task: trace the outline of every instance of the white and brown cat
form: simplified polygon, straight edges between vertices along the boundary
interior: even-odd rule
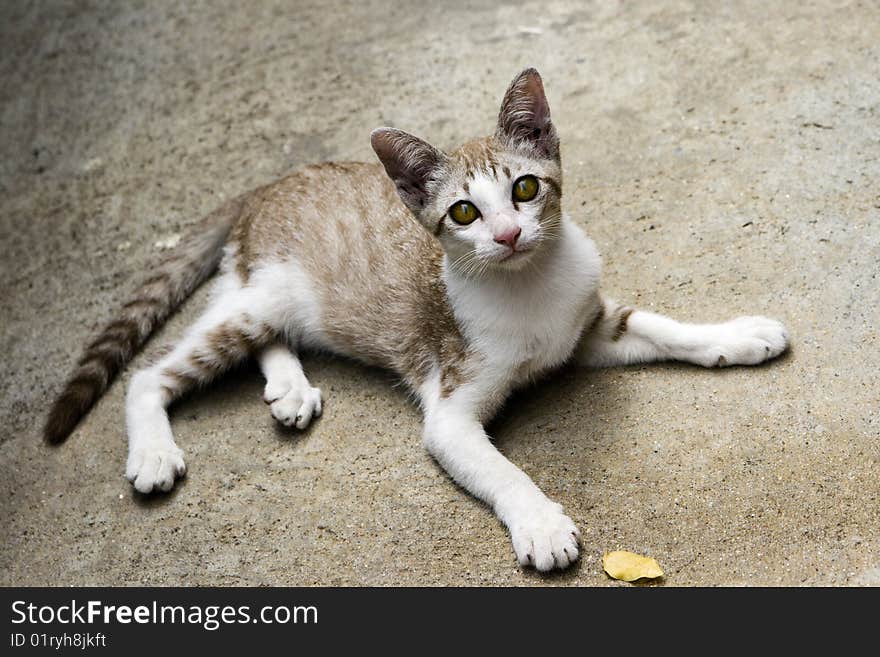
[[[328,351],[394,370],[413,391],[424,414],[423,445],[459,485],[492,507],[509,530],[518,562],[544,571],[566,567],[579,557],[579,534],[574,522],[521,470],[496,450],[483,428],[511,391],[572,359],[587,366],[608,366],[662,360],[681,360],[707,367],[757,364],[783,353],[789,341],[783,324],[763,317],[742,317],[719,324],[689,324],[617,304],[599,294],[600,260],[595,245],[562,210],[562,174],[559,142],[539,74],[531,68],[516,76],[504,96],[495,133],[446,153],[403,131],[380,127],[370,137],[381,164],[327,163],[308,167],[228,202],[200,223],[191,238],[147,277],[134,297],[88,348],[49,416],[44,435],[52,443],[65,439],[147,337],[219,265],[220,271],[209,307],[168,354],[132,377],[125,404],[129,446],[126,476],[139,492],[168,491],[185,472],[183,453],[174,441],[166,408],[179,396],[254,354],[266,379],[264,398],[278,422],[303,429],[322,412],[322,392],[310,385],[297,355],[304,350]]]

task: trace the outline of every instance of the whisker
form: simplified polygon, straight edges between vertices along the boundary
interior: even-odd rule
[[[455,269],[459,267],[466,271],[469,265],[470,259],[476,253],[472,250],[466,252],[462,255],[457,258],[450,266],[451,269]]]

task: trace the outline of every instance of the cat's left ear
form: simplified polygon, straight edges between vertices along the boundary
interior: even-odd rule
[[[521,72],[511,83],[504,97],[498,119],[497,136],[502,141],[516,145],[525,144],[535,149],[540,156],[555,160],[559,160],[559,141],[555,128],[551,122],[550,111],[540,74],[532,67]]]
[[[406,132],[391,128],[378,128],[371,133],[371,145],[382,163],[388,175],[395,184],[398,194],[408,208],[418,217],[429,202],[431,193],[431,182],[439,178],[447,159],[446,155],[426,142]]]

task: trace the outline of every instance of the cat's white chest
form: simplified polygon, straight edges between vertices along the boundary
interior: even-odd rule
[[[566,220],[563,225],[561,240],[552,256],[533,272],[520,272],[509,280],[469,282],[447,280],[454,312],[472,347],[481,354],[486,366],[484,373],[485,377],[507,379],[509,384],[516,385],[564,362],[573,351],[587,318],[593,310],[592,305],[598,284],[601,265],[594,244],[575,226]]]

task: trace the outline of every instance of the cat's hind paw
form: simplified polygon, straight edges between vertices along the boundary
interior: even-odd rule
[[[313,418],[319,417],[322,412],[322,394],[320,389],[305,385],[300,387],[288,385],[283,387],[267,385],[264,394],[264,401],[269,405],[272,416],[283,425],[289,427],[294,426],[298,429],[303,430],[309,425]]]
[[[125,475],[137,491],[144,494],[161,491],[166,492],[172,488],[176,479],[184,476],[186,472],[186,466],[183,459],[183,451],[172,443],[170,445],[160,444],[135,448],[129,453]]]
[[[545,505],[519,513],[509,527],[514,550],[521,566],[533,566],[537,571],[546,572],[555,568],[564,569],[573,564],[579,557],[579,549],[580,533],[572,520],[564,514],[561,505],[550,502]]]

